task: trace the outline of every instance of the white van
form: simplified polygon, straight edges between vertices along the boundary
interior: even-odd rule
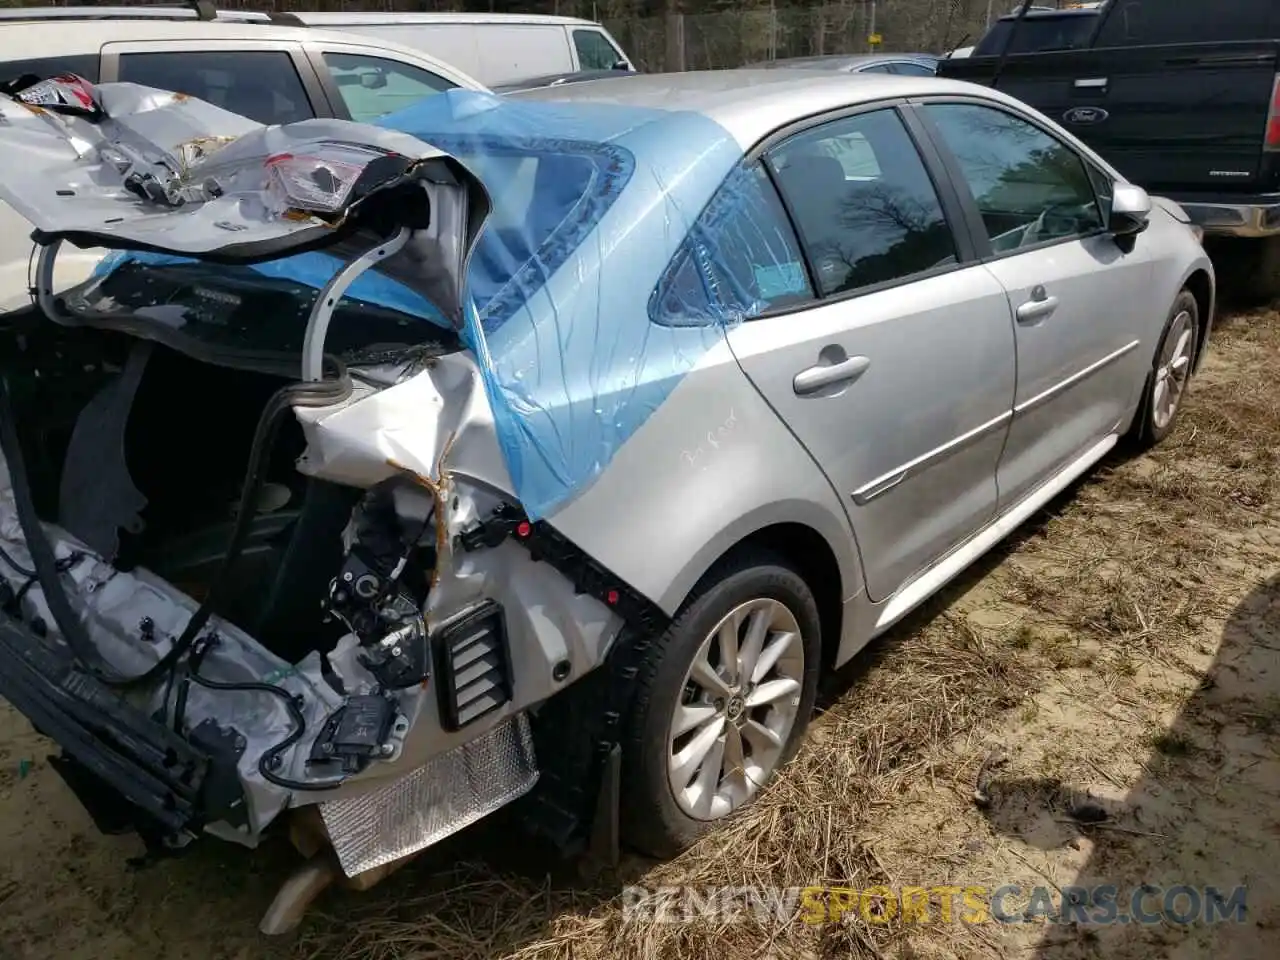
[[[602,24],[583,19],[544,15],[447,13],[290,12],[290,16],[307,25],[366,35],[421,50],[450,64],[488,86],[513,83],[537,77],[591,70],[634,70],[630,60]]]

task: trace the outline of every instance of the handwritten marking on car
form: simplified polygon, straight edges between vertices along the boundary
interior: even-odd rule
[[[711,451],[718,450],[737,426],[736,412],[731,408],[728,417],[718,426],[706,432],[705,441],[701,443],[691,451],[687,449],[680,454],[681,462],[691,467],[696,465],[698,461],[705,454]]]

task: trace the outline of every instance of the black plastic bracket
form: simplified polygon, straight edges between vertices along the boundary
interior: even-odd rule
[[[495,547],[510,537],[528,550],[533,560],[547,562],[570,580],[576,593],[590,595],[614,610],[629,624],[647,633],[664,630],[671,620],[660,607],[595,560],[544,521],[530,521],[521,508],[502,502],[486,519],[476,522],[461,533],[458,539],[462,548],[468,551]]]

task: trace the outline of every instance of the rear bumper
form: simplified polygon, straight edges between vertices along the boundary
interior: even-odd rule
[[[204,817],[204,796],[209,757],[159,723],[120,699],[118,694],[76,665],[67,650],[52,639],[39,637],[22,623],[0,612],[0,694],[64,752],[55,765],[103,830],[113,833],[131,829],[168,847],[180,845],[199,829]]]
[[[1280,235],[1280,195],[1275,194],[1235,198],[1205,198],[1185,197],[1166,193],[1184,209],[1194,224],[1201,227],[1206,235],[1258,238]]]

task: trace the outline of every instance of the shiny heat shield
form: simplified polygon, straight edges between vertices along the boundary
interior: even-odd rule
[[[350,877],[421,850],[468,826],[529,791],[539,778],[528,717],[521,713],[470,742],[441,755],[387,787],[359,796],[320,804],[320,812],[344,872]]]

